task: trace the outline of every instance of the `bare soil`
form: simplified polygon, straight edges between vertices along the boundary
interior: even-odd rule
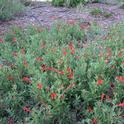
[[[3,22],[1,20],[0,23],[0,33],[4,32],[8,30],[10,26],[14,25],[15,26],[25,27],[29,25],[36,25],[49,26],[55,22],[55,21],[60,20],[64,21],[71,20],[75,20],[79,21],[82,20],[82,21],[91,23],[96,22],[97,24],[106,28],[111,25],[115,23],[119,23],[124,22],[124,9],[122,9],[117,5],[110,5],[97,3],[93,4],[89,4],[85,6],[83,6],[76,8],[57,7],[52,6],[50,3],[46,3],[42,2],[40,3],[38,2],[33,5],[34,6],[27,7],[26,11],[22,14],[16,15],[12,20]],[[94,16],[90,14],[93,8],[99,8],[105,11],[106,12],[111,13],[111,16],[107,18],[101,16],[97,17]]]

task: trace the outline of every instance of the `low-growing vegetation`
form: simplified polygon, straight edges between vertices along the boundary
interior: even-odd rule
[[[7,20],[8,20],[12,18],[13,18],[14,15],[23,11],[24,7],[22,3],[18,0],[0,0],[0,20],[4,20],[2,21]]]
[[[71,7],[75,7],[79,4],[83,4],[89,2],[86,0],[52,0],[52,4],[55,6],[64,6]]]
[[[116,4],[114,5],[119,4],[123,4],[124,1],[122,0],[52,0],[52,4],[55,6],[64,6],[71,7],[75,7],[80,4],[94,3],[99,3],[110,4],[114,4],[112,5]]]
[[[79,24],[73,20],[66,23],[59,23],[54,25],[50,28],[31,27],[25,30],[16,27],[5,35],[0,36],[0,97],[1,95],[0,104],[0,123],[3,124],[24,124],[64,124],[123,124],[124,122],[124,68],[124,24],[116,25],[110,28],[108,32],[102,31],[97,27],[91,24],[91,27],[87,27],[83,24]]]
[[[100,17],[101,16],[107,18],[111,17],[113,15],[111,13],[104,11],[106,10],[102,10],[99,8],[95,8],[90,12],[91,14],[92,15],[96,17]]]

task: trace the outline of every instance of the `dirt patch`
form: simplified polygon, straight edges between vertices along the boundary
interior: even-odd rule
[[[36,3],[34,6],[28,7],[26,11],[21,15],[19,15],[13,18],[14,19],[9,21],[3,22],[0,21],[0,33],[5,31],[9,29],[10,26],[15,25],[23,27],[25,27],[28,25],[36,25],[49,26],[55,22],[57,20],[61,20],[65,21],[70,20],[74,20],[81,21],[79,20],[86,22],[91,22],[89,23],[95,22],[104,27],[107,27],[114,23],[117,23],[124,22],[124,9],[120,9],[119,6],[115,5],[99,4],[100,3],[94,4],[89,4],[78,10],[77,8],[56,7],[53,7],[50,3],[46,3],[40,2],[42,3]],[[108,18],[100,17],[95,17],[90,14],[90,11],[94,8],[98,8],[102,9],[107,12],[111,13],[112,16]]]

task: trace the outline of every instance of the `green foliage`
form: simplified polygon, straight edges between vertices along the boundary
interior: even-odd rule
[[[98,8],[94,8],[91,12],[91,14],[96,16],[97,15],[101,15],[102,14],[102,10]]]
[[[122,9],[124,9],[124,2],[121,6]]]
[[[52,0],[52,4],[55,6],[63,6],[64,4],[64,0]]]
[[[106,18],[108,18],[112,16],[112,14],[108,12],[104,11],[99,8],[94,8],[90,13],[95,16],[102,16]]]
[[[89,1],[87,0],[65,0],[65,5],[68,7],[74,7],[80,4],[83,4]]]
[[[26,6],[29,6],[31,3],[31,1],[29,0],[20,0],[20,2]]]
[[[21,4],[19,0],[0,0],[0,20],[8,20],[12,18],[13,16],[14,15],[21,12],[24,8],[22,4]]]
[[[53,5],[58,6],[64,6],[64,5],[68,7],[75,7],[79,4],[83,4],[89,1],[87,0],[52,0]]]
[[[93,124],[97,123],[100,124],[123,124],[123,108],[119,104],[124,102],[124,96],[123,92],[124,86],[124,56],[123,42],[124,24],[114,26],[107,32],[101,33],[100,29],[94,25],[88,28],[84,24],[79,24],[74,21],[69,21],[67,24],[63,23],[59,23],[54,25],[49,29],[37,27],[29,27],[26,31],[19,28],[15,28],[7,34],[0,36],[0,97],[1,95],[0,104],[0,123],[12,123],[22,124],[20,123],[33,124],[72,124],[80,123]],[[93,38],[89,39],[89,33],[92,34]],[[90,41],[90,43],[86,43],[86,41]],[[97,39],[94,42],[93,39]]]

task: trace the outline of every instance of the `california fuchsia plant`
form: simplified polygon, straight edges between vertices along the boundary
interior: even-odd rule
[[[33,27],[24,30],[17,28],[14,29],[7,34],[0,36],[0,97],[1,95],[0,104],[0,124],[19,124],[23,123],[30,124],[34,123],[37,124],[75,124],[79,123],[84,124],[123,124],[124,122],[124,48],[124,25],[122,24],[113,27],[106,33],[104,35],[100,32],[96,32],[98,28],[93,26],[90,27],[83,24],[79,24],[73,20],[69,20],[67,24],[57,24],[49,29]],[[92,32],[94,38],[88,40],[89,36],[88,32]]]

